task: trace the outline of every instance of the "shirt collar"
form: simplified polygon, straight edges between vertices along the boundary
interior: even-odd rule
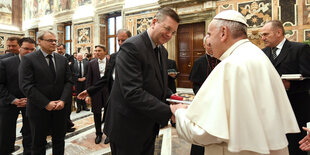
[[[286,38],[285,38],[276,46],[278,50],[279,48],[281,50],[286,40]]]
[[[149,34],[149,31],[147,29],[147,33],[152,45],[152,48],[155,49],[156,47],[156,45],[152,40]]]
[[[222,61],[231,55],[235,49],[239,46],[244,43],[249,42],[249,40],[247,39],[242,39],[240,40],[235,43],[223,53],[223,54],[219,59]]]
[[[41,51],[45,58],[47,55],[49,55],[49,54],[45,52],[41,49]],[[54,52],[53,52],[51,54],[54,58]]]
[[[104,57],[101,61],[98,57],[98,63],[102,62],[106,62],[106,57]]]

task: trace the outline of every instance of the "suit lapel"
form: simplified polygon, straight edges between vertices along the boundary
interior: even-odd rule
[[[152,44],[150,38],[149,39],[148,35],[146,30],[141,36],[144,41],[146,45],[147,49],[146,50],[150,53],[147,53],[151,56],[147,56],[151,58],[151,61],[153,65],[154,71],[155,69],[156,78],[162,89],[164,88],[163,79],[161,74],[160,69],[158,62],[156,62],[155,52],[153,48],[152,49]]]
[[[97,58],[96,61],[94,61],[93,65],[94,63],[94,71],[96,71],[95,74],[97,75],[95,75],[99,80],[100,76],[100,73],[98,60]]]
[[[290,45],[288,40],[286,40],[282,48],[280,53],[276,59],[275,65],[273,66],[277,67],[288,54],[289,53]]]

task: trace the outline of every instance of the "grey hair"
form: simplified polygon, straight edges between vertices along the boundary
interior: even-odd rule
[[[217,22],[215,24],[219,30],[222,26],[227,26],[229,29],[232,35],[232,38],[237,38],[243,36],[247,36],[247,26],[238,22],[231,21],[219,19],[215,19],[214,21]]]
[[[44,35],[48,33],[52,34],[52,35],[56,36],[55,33],[51,32],[53,31],[47,30],[42,30],[44,31],[39,31],[38,34],[38,39],[43,40]]]
[[[129,39],[132,35],[131,32],[129,30],[125,29],[119,29],[117,32],[117,34],[122,33],[126,33]]]

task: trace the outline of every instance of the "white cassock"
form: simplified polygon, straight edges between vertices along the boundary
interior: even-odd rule
[[[265,54],[256,46],[247,39],[244,39],[237,42],[226,51],[220,58],[221,61],[211,73],[202,86],[188,109],[178,109],[176,112],[176,128],[179,136],[191,143],[203,146],[205,147],[205,155],[258,155],[262,154],[279,155],[288,155],[286,133],[295,133],[300,132],[292,109],[282,82],[279,75]]]

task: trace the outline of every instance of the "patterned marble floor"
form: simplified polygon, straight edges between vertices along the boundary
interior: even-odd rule
[[[110,146],[103,143],[105,138],[104,134],[103,139],[100,144],[95,144],[94,140],[95,138],[95,132],[92,113],[89,111],[82,111],[77,114],[74,110],[71,115],[71,118],[75,125],[74,127],[76,128],[75,132],[69,133],[66,134],[65,143],[65,154],[68,155],[110,155],[111,153]],[[179,138],[176,132],[175,128],[171,127],[169,124],[167,127],[160,130],[160,133],[156,140],[155,152],[154,155],[188,155],[190,151],[190,144]],[[22,139],[20,131],[22,125],[21,118],[19,117],[16,131],[17,135],[17,139],[15,145],[20,148],[12,154],[14,155],[21,155],[23,150],[22,145]],[[177,92],[187,97],[192,95],[193,93],[191,89],[178,88]],[[46,138],[48,142],[47,149],[47,155],[52,155],[51,144],[51,137]]]

